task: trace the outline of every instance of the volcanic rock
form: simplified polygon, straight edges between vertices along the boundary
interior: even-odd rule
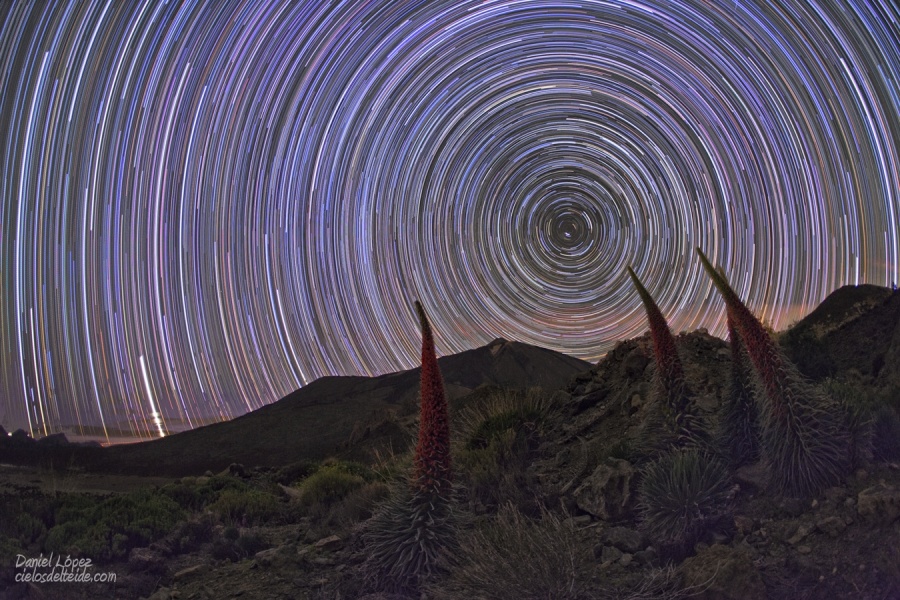
[[[617,520],[629,516],[633,511],[635,504],[634,478],[636,474],[636,470],[628,461],[614,458],[608,458],[591,473],[575,491],[574,495],[578,508],[604,520]]]
[[[857,499],[857,511],[860,517],[867,521],[885,525],[889,525],[900,517],[900,489],[880,483],[859,492]]]
[[[624,552],[633,554],[644,549],[646,545],[645,537],[638,531],[624,527],[611,527],[604,530],[601,535],[602,541],[606,544],[615,547]]]

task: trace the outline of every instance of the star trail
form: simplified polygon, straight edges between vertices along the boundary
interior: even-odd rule
[[[419,341],[412,301],[420,298],[432,320],[441,355],[473,348],[501,336],[594,360],[647,327],[639,298],[628,281],[626,267],[631,264],[677,331],[704,327],[724,337],[724,312],[693,253],[697,245],[726,270],[739,294],[776,329],[788,326],[842,284],[890,284],[900,278],[900,13],[893,2],[528,0],[175,1],[39,2],[0,0],[0,322],[3,426],[40,436],[56,432],[148,438],[252,411],[323,375],[385,373],[415,366]]]

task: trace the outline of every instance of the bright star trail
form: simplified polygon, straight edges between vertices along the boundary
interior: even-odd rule
[[[842,284],[890,284],[900,277],[900,14],[894,2],[518,1],[378,1],[38,2],[3,0],[0,6],[0,322],[3,426],[40,436],[57,431],[151,437],[254,410],[325,374],[379,374],[415,366],[420,340],[411,302],[420,298],[430,315],[441,354],[471,349],[501,336],[596,360],[619,341],[645,332],[645,314],[624,270],[631,264],[677,331],[704,327],[724,337],[724,311],[693,252],[697,245],[725,269],[742,298],[776,328],[786,327]]]

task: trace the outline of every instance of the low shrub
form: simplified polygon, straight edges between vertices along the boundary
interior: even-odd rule
[[[297,486],[301,493],[300,502],[306,507],[327,507],[342,499],[350,492],[364,485],[367,481],[361,475],[348,472],[344,469],[336,466],[324,466],[305,479]]]
[[[194,551],[214,539],[214,520],[211,514],[207,513],[200,515],[196,515],[179,524],[170,536],[172,542],[172,550],[174,554],[180,554]]]
[[[267,547],[265,540],[258,534],[254,532],[240,532],[235,528],[227,528],[223,537],[215,540],[210,551],[214,559],[221,560],[228,560],[233,562],[237,562],[243,559],[254,555]]]
[[[169,497],[154,491],[143,490],[135,493],[111,497],[98,501],[96,497],[84,495],[68,495],[56,515],[56,523],[48,532],[44,550],[65,554],[88,557],[101,563],[124,558],[132,548],[144,546],[168,533],[185,516],[182,508]]]
[[[273,495],[263,491],[252,489],[241,490],[227,489],[219,494],[218,499],[207,507],[224,523],[235,525],[248,526],[262,523],[277,516],[281,510],[281,504],[278,498]]]
[[[285,466],[279,469],[274,476],[274,480],[278,483],[284,485],[291,485],[309,476],[319,469],[319,464],[311,461],[299,461]]]
[[[467,406],[458,416],[458,433],[454,440],[454,454],[458,471],[471,501],[491,507],[510,501],[525,509],[536,509],[533,498],[528,492],[528,467],[534,458],[540,439],[540,428],[551,408],[548,397],[539,390],[524,391],[500,390],[480,403]]]

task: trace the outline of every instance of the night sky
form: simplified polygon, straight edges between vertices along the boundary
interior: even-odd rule
[[[724,337],[724,310],[693,252],[697,245],[726,270],[740,296],[776,329],[787,327],[842,284],[888,284],[900,278],[900,14],[893,2],[718,1],[358,0],[59,2],[0,0],[0,424],[40,436],[57,431],[151,437],[254,410],[325,374],[381,374],[416,366],[420,342],[412,301],[420,298],[433,322],[439,354],[457,353],[503,336],[592,360],[647,329],[644,311],[625,271],[632,265],[677,331],[704,327]]]

